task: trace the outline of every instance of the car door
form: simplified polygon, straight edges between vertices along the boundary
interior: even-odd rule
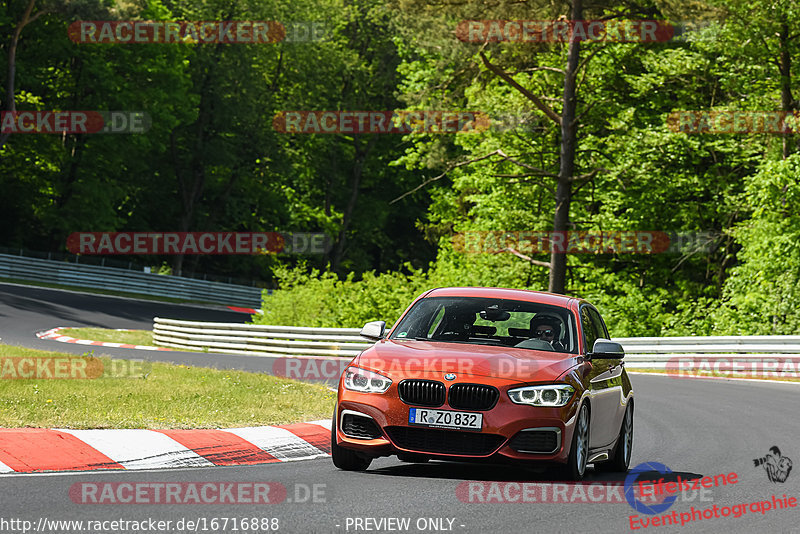
[[[622,395],[621,373],[622,369],[619,360],[599,358],[593,358],[590,363],[591,368],[587,376],[589,383],[589,393],[592,407],[590,433],[590,447],[594,448],[611,444],[619,432],[620,425],[617,423]],[[580,315],[585,344],[587,352],[591,351],[595,340],[599,338],[607,338],[608,334],[603,321],[596,309],[587,303],[580,307]]]

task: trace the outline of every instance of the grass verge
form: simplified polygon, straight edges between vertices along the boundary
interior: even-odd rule
[[[87,360],[89,366],[96,365],[98,360],[109,367],[111,359],[49,352],[0,344],[0,427],[76,428],[139,428],[162,429],[219,428],[283,424],[331,417],[335,402],[335,394],[324,387],[250,372],[212,369],[134,360],[113,360],[115,366],[138,371],[125,374],[126,378],[105,377],[80,379],[27,379],[13,378],[22,369],[31,370],[30,364],[21,368],[21,358],[33,359],[34,365],[49,364],[43,359],[52,358]]]

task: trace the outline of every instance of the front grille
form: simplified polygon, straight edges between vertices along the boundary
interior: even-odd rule
[[[499,399],[499,391],[495,388],[490,386],[475,384],[455,384],[450,387],[448,401],[450,406],[457,409],[470,410],[488,410],[494,407]]]
[[[514,450],[518,452],[551,453],[555,451],[559,448],[560,444],[559,433],[555,430],[530,430],[526,431],[522,431],[516,434],[508,444]]]
[[[445,386],[440,382],[428,380],[418,380],[405,380],[399,383],[398,388],[400,399],[405,403],[411,405],[434,407],[440,406],[444,404],[445,396]]]
[[[484,456],[491,454],[502,444],[505,438],[499,435],[434,429],[403,427],[387,427],[386,431],[391,440],[399,447],[413,451],[463,455]]]
[[[379,437],[383,434],[375,421],[369,417],[348,413],[344,413],[342,420],[342,432],[349,437],[363,439],[374,439]]]

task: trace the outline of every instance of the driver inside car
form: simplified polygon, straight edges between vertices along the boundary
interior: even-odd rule
[[[532,338],[542,340],[547,342],[557,351],[565,351],[566,349],[560,340],[560,336],[562,329],[562,321],[556,317],[548,315],[543,315],[539,314],[532,319],[530,325],[530,334]]]

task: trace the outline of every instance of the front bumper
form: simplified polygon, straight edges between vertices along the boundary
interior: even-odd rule
[[[578,402],[574,399],[564,407],[558,408],[526,406],[512,403],[507,395],[508,386],[500,388],[500,398],[494,407],[488,410],[474,412],[483,414],[483,426],[481,432],[431,428],[408,424],[409,411],[412,406],[401,401],[394,385],[385,394],[370,394],[351,391],[340,386],[336,425],[336,441],[341,446],[377,457],[405,453],[416,453],[435,458],[443,459],[500,461],[505,460],[566,463],[572,438]],[[374,433],[353,432],[361,426],[353,424],[354,418],[365,417],[374,421],[374,427],[363,418],[364,427],[377,428]],[[444,410],[467,411],[453,409],[447,403],[434,409]],[[343,424],[346,416],[350,416],[346,433]]]

